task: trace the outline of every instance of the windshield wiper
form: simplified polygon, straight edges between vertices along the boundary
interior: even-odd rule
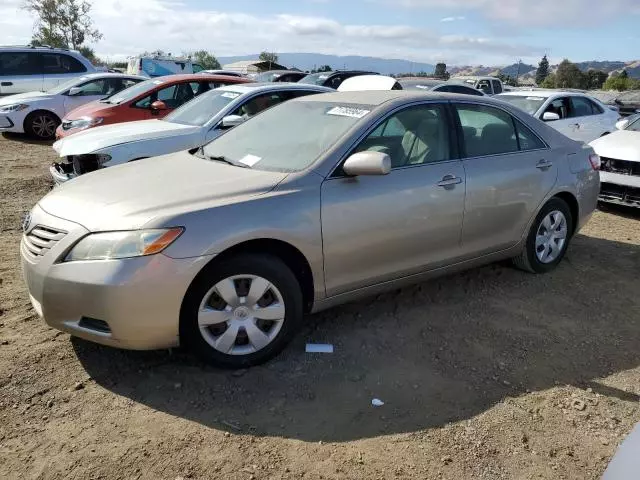
[[[222,162],[233,166],[244,168],[251,168],[250,166],[242,163],[231,160],[223,156],[207,156],[208,159],[214,161]]]

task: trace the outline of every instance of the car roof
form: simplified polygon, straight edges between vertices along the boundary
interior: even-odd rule
[[[231,75],[211,74],[195,73],[193,74],[174,74],[151,78],[150,80],[160,80],[164,83],[177,83],[191,80],[196,81],[200,81],[204,80],[225,82],[240,83],[248,83],[252,81],[246,78],[230,76]]]
[[[302,74],[307,75],[305,74],[307,73],[296,70],[271,70],[267,71],[261,72],[257,75],[272,73],[270,74],[280,74],[293,73]]]
[[[79,80],[80,79],[106,78],[128,78],[139,79],[143,81],[149,79],[143,76],[123,73],[109,72],[95,72],[93,73],[89,73],[81,75],[75,78]]]
[[[257,82],[253,83],[239,84],[231,85],[227,85],[219,88],[228,91],[242,94],[259,91],[264,92],[275,90],[314,90],[320,92],[330,92],[334,89],[317,85],[306,84],[302,84],[291,82]]]
[[[471,102],[475,102],[488,103],[499,107],[504,108],[506,102],[495,100],[488,96],[472,96],[465,94],[458,94],[454,93],[410,90],[394,90],[378,91],[370,90],[367,91],[334,92],[310,96],[292,100],[290,101],[307,101],[370,105],[368,106],[377,107],[389,102],[400,104],[408,103],[412,101],[431,100]]]
[[[506,95],[513,96],[522,96],[533,97],[548,98],[558,96],[589,96],[587,92],[572,91],[558,90],[536,89],[532,89],[528,90],[515,90],[507,92]],[[505,95],[504,93],[499,95]]]

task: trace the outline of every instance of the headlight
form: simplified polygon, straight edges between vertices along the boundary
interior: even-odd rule
[[[90,234],[78,242],[67,255],[64,261],[67,262],[85,260],[108,260],[151,255],[161,252],[178,238],[184,230],[181,226],[176,228],[110,232]]]
[[[84,129],[96,126],[102,123],[104,119],[103,117],[82,117],[79,119],[69,121],[69,129]]]
[[[29,107],[28,106],[27,104],[12,104],[14,105],[0,106],[0,113],[8,113],[17,112],[25,109]]]

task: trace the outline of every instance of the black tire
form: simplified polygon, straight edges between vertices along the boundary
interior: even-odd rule
[[[565,256],[567,250],[572,236],[574,219],[572,217],[571,212],[566,202],[560,198],[554,197],[547,202],[541,209],[532,225],[526,240],[525,246],[520,255],[512,259],[515,266],[520,269],[533,273],[546,273],[556,268]],[[539,260],[536,254],[536,236],[542,221],[547,215],[554,211],[559,211],[565,216],[567,224],[567,236],[561,252],[555,260],[549,263],[544,263]]]
[[[55,131],[61,122],[57,116],[51,112],[43,110],[39,110],[31,113],[24,119],[24,131],[31,137],[40,140],[50,140],[55,138]],[[49,128],[50,124],[54,128]]]
[[[219,367],[237,369],[264,363],[280,353],[294,336],[303,316],[303,298],[301,288],[294,274],[279,258],[268,255],[250,254],[241,254],[209,265],[200,272],[189,288],[182,304],[179,329],[180,343],[204,361]],[[234,355],[222,353],[214,348],[203,338],[198,323],[198,312],[200,305],[208,291],[220,281],[232,276],[245,274],[258,276],[267,280],[279,290],[285,306],[285,317],[281,328],[274,339],[260,350],[244,355]]]

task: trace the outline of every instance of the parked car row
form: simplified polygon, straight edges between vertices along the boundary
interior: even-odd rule
[[[65,137],[54,145],[67,164],[54,172],[66,181],[36,204],[25,221],[21,252],[23,270],[33,307],[52,327],[92,341],[121,348],[152,349],[182,345],[213,364],[236,368],[263,362],[281,352],[302,322],[305,314],[448,272],[510,257],[523,270],[542,274],[559,265],[571,240],[595,209],[599,190],[599,158],[589,146],[570,139],[517,107],[486,96],[395,90],[333,91],[327,87],[298,83],[247,83],[208,90],[164,118],[96,127]],[[126,94],[129,103],[139,97]]]

